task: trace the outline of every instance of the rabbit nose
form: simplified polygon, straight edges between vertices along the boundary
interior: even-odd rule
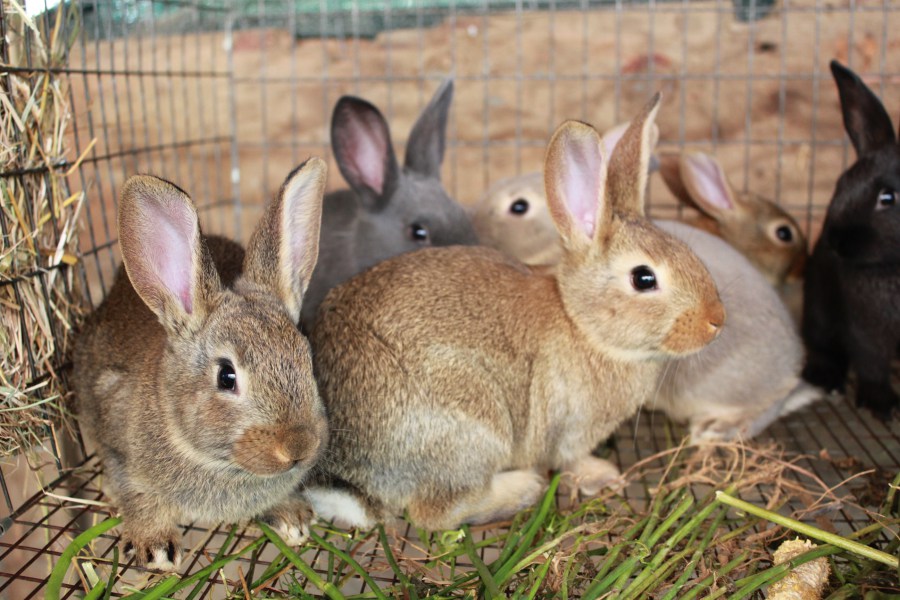
[[[315,427],[309,427],[299,426],[286,429],[283,434],[283,449],[286,461],[290,461],[292,467],[299,463],[310,461],[317,456],[321,440]]]
[[[720,334],[726,318],[724,306],[719,300],[709,310],[707,316],[709,332],[713,335],[713,339]]]

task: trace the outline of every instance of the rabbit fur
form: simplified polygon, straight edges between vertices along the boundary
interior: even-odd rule
[[[444,153],[448,115],[453,93],[453,81],[447,78],[438,89],[415,123],[406,148],[405,165],[401,168],[395,156],[388,124],[379,110],[365,99],[343,96],[335,106],[331,126],[332,149],[340,170],[351,189],[330,193],[325,198],[319,261],[303,305],[302,321],[306,329],[311,329],[319,304],[331,288],[367,268],[389,257],[428,246],[477,243],[477,238],[463,207],[448,195],[441,182],[440,171]]]
[[[782,208],[773,202],[754,193],[742,193],[731,184],[720,164],[713,156],[700,152],[658,152],[661,175],[668,188],[682,204],[695,208],[700,213],[684,219],[685,223],[721,237],[747,257],[777,289],[801,279],[807,255],[807,241],[795,219]]]
[[[664,411],[675,421],[689,423],[692,442],[698,442],[753,437],[778,418],[824,396],[824,391],[801,381],[803,345],[790,314],[776,292],[759,269],[733,247],[721,239],[687,224],[656,220],[656,225],[687,244],[708,268],[719,290],[729,320],[718,340],[691,357],[672,359],[663,374],[658,397],[646,406]],[[525,262],[534,257],[553,265],[561,252],[560,237],[549,214],[545,193],[534,182],[534,176],[530,174],[503,182],[487,194],[473,212],[473,224],[484,237],[481,241]],[[622,132],[617,128],[603,136],[604,146],[613,149]],[[512,204],[521,200],[528,204],[525,213],[511,210]]]
[[[406,512],[414,524],[432,530],[503,519],[534,503],[542,493],[546,468],[570,472],[585,493],[595,493],[619,476],[615,466],[591,455],[592,449],[653,394],[663,357],[693,353],[714,339],[726,316],[707,270],[684,245],[652,226],[643,215],[642,191],[646,182],[651,132],[659,100],[658,94],[635,120],[607,164],[598,134],[591,126],[570,120],[558,129],[548,146],[545,174],[550,209],[563,239],[563,257],[556,275],[535,270],[495,250],[482,247],[429,248],[387,260],[334,289],[326,299],[312,336],[316,373],[332,426],[332,441],[306,493],[318,515],[361,528]],[[654,271],[660,285],[641,293],[633,286],[646,284]]]
[[[662,410],[676,422],[688,422],[692,442],[741,439],[755,436],[775,420],[824,396],[824,391],[802,381],[800,374],[804,357],[804,349],[792,319],[775,290],[757,268],[743,255],[719,237],[680,222],[655,220],[656,225],[682,241],[703,261],[715,281],[729,319],[717,341],[694,355],[672,359],[663,372],[657,401],[647,406]]]
[[[315,384],[308,341],[296,328],[303,294],[315,265],[327,164],[313,157],[292,173],[266,210],[246,250],[227,239],[201,236],[196,210],[187,194],[171,183],[151,176],[134,176],[123,185],[118,219],[123,265],[106,299],[88,318],[75,346],[73,380],[82,430],[96,446],[104,467],[104,488],[122,514],[125,551],[135,556],[138,565],[165,570],[177,570],[182,554],[178,525],[196,520],[234,522],[258,516],[272,525],[288,543],[299,544],[308,532],[309,509],[296,490],[328,440],[326,414]]]
[[[900,147],[890,118],[881,102],[856,74],[836,61],[831,61],[831,70],[838,88],[844,124],[858,158],[838,179],[825,219],[820,237],[815,245],[805,276],[802,334],[807,346],[807,362],[802,374],[806,380],[829,390],[844,390],[848,370],[851,366],[857,374],[857,405],[868,407],[883,418],[889,418],[898,405],[898,397],[891,385],[891,361],[896,358],[900,341],[900,314],[897,310],[897,300],[900,295],[900,214],[896,205],[900,188]]]

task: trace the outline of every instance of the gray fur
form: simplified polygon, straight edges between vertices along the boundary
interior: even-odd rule
[[[376,107],[363,99],[345,96],[336,105],[332,121],[332,147],[339,167],[351,189],[330,193],[325,198],[319,259],[302,310],[302,322],[310,328],[320,304],[330,289],[362,271],[388,258],[427,246],[472,245],[477,243],[476,235],[462,206],[448,195],[440,180],[440,168],[444,153],[447,119],[453,92],[453,81],[449,78],[439,88],[414,125],[407,146],[405,165],[400,168],[394,153],[388,125]],[[383,187],[379,190],[373,188],[354,163],[356,145],[363,135],[378,139],[378,144],[383,150]],[[425,226],[429,232],[428,241],[411,239],[410,227],[414,224]]]

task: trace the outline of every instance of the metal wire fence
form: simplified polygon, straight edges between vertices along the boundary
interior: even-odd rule
[[[200,208],[203,229],[245,240],[262,207],[291,168],[310,155],[329,156],[328,129],[332,105],[345,92],[365,96],[384,111],[399,146],[437,84],[449,74],[457,80],[443,175],[449,192],[464,203],[472,203],[494,180],[539,169],[548,136],[564,118],[580,118],[604,130],[628,117],[654,90],[663,89],[666,101],[660,114],[661,148],[691,148],[713,152],[739,187],[770,197],[788,209],[814,238],[838,174],[851,160],[827,63],[833,56],[853,66],[892,109],[900,95],[900,42],[890,35],[900,23],[900,4],[892,2],[785,0],[781,3],[673,0],[668,2],[476,0],[414,2],[347,0],[80,0],[68,6],[78,17],[61,21],[61,36],[71,41],[61,64],[49,66],[36,60],[40,34],[55,28],[53,7],[28,20],[15,0],[4,0],[0,15],[4,38],[0,60],[1,94],[11,96],[15,81],[53,74],[67,87],[71,122],[63,133],[65,158],[38,170],[59,173],[69,190],[84,190],[77,262],[54,266],[72,275],[71,300],[95,306],[107,293],[119,260],[115,219],[118,192],[127,176],[141,171],[161,175],[185,187]],[[61,433],[50,424],[47,444],[28,455],[5,459],[0,476],[3,497],[0,532],[0,595],[13,598],[40,597],[48,569],[94,506],[68,512],[52,494],[99,500],[98,467],[92,460],[76,478],[60,459]],[[842,404],[824,403],[774,427],[770,434],[795,452],[857,458],[864,465],[895,472],[900,464],[900,431]],[[645,416],[617,436],[618,458],[623,465],[667,444]],[[67,374],[68,360],[62,344],[50,361],[33,367],[28,383]],[[654,216],[679,216],[682,210],[654,177],[649,205]],[[848,475],[832,462],[810,459],[809,466],[821,480],[835,485]],[[227,530],[201,530],[208,552],[215,553]],[[2,185],[35,173],[4,167]],[[0,286],[21,286],[22,279],[3,276]],[[858,516],[847,511],[841,518],[853,530]],[[329,185],[333,189],[344,186],[333,167]]]

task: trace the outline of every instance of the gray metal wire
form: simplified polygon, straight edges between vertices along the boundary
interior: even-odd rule
[[[735,24],[735,5],[728,0],[690,1],[492,0],[402,3],[260,0],[245,2],[80,0],[86,16],[68,67],[57,71],[72,85],[72,160],[97,141],[69,177],[70,188],[87,190],[78,278],[95,306],[108,292],[118,259],[115,217],[118,191],[126,177],[136,172],[153,172],[187,187],[202,210],[204,229],[246,239],[249,220],[274,192],[285,173],[282,156],[294,165],[313,153],[328,155],[328,117],[337,97],[348,92],[372,97],[393,123],[412,120],[403,94],[412,93],[420,110],[441,78],[453,74],[458,88],[450,122],[445,183],[453,195],[472,201],[473,187],[484,189],[499,178],[535,170],[549,134],[564,117],[593,121],[609,113],[613,121],[596,123],[601,129],[627,118],[637,108],[627,103],[635,87],[676,89],[663,111],[677,117],[662,145],[739,155],[729,176],[747,190],[759,184],[758,167],[772,174],[765,190],[813,232],[828,200],[821,188],[853,159],[843,135],[834,127],[835,97],[825,63],[835,49],[828,45],[837,19],[845,18],[846,55],[841,58],[862,72],[891,107],[900,93],[900,65],[888,51],[891,27],[900,15],[898,3],[823,5],[820,1],[786,0],[766,20]],[[827,402],[775,426],[771,435],[797,452],[816,453],[822,448],[887,469],[900,467],[900,433],[840,403]],[[8,467],[0,467],[4,528],[15,522],[28,530],[20,539],[0,534],[0,563],[17,553],[28,553],[28,564],[0,574],[0,597],[15,578],[36,584],[29,597],[37,597],[43,580],[29,573],[41,556],[58,555],[52,541],[74,533],[77,516],[60,524],[53,522],[62,509],[38,494],[21,500],[7,484]],[[643,414],[636,425],[617,436],[617,458],[624,466],[666,445],[659,431],[661,417]],[[76,481],[60,468],[48,488],[100,498],[97,463],[89,462],[86,475]],[[813,21],[809,67],[800,73],[790,62],[792,24]],[[789,117],[793,91],[810,90],[807,134],[799,135]],[[645,69],[632,70],[627,26],[639,17],[646,50]],[[880,28],[865,33],[878,44],[873,56],[859,56],[860,24],[878,16]],[[759,125],[753,105],[766,99],[762,89],[774,89],[774,124]],[[713,26],[711,56],[699,56],[691,37],[701,24]],[[0,77],[31,74],[33,45],[26,40],[25,65],[0,64]],[[708,125],[698,137],[688,123],[698,101],[709,102]],[[809,467],[824,481],[841,481],[846,475],[833,463],[812,462]],[[444,61],[429,62],[434,26],[447,32]],[[247,68],[235,43],[257,43],[258,68]],[[738,132],[723,130],[723,119],[741,108],[746,111]],[[731,36],[743,36],[745,50],[739,60],[725,54]],[[799,169],[788,161],[803,148],[808,154],[801,186],[795,183]],[[656,215],[682,212],[665,197],[650,206]],[[383,71],[367,71],[368,52],[383,52]],[[301,34],[286,51],[270,33]],[[49,532],[48,544],[40,546],[24,541],[35,532]],[[599,91],[612,90],[611,106],[592,105]],[[533,43],[544,44],[543,62],[530,64]],[[764,70],[766,52],[779,52],[775,70]],[[316,106],[322,123],[306,122],[307,106]],[[841,519],[852,529],[858,516],[841,508]],[[675,18],[681,25],[674,40],[663,36]],[[223,536],[221,530],[203,530],[211,546]],[[595,42],[603,37],[609,57],[596,55]],[[496,43],[505,26],[514,36],[503,45]],[[513,111],[510,130],[500,130],[506,111]],[[758,0],[748,0],[748,15],[761,11]],[[395,141],[402,145],[407,132],[394,126]],[[669,69],[656,56],[666,55],[679,64]],[[254,97],[258,110],[248,113],[244,99]],[[838,153],[841,161],[823,168],[822,161]],[[382,27],[374,46],[369,38],[373,27]],[[342,185],[339,173],[332,170],[332,188]],[[286,69],[271,67],[287,53]],[[34,380],[48,375],[32,364]],[[762,29],[772,22],[781,24],[775,33]],[[610,30],[595,30],[601,16]],[[566,30],[572,14],[578,14],[577,24]],[[413,38],[403,37],[408,26],[416,30]],[[47,511],[40,519],[33,518],[39,506]],[[629,490],[634,499],[647,492]],[[109,536],[108,557],[116,538]],[[23,176],[9,171],[0,178]],[[275,131],[287,121],[289,131]]]

